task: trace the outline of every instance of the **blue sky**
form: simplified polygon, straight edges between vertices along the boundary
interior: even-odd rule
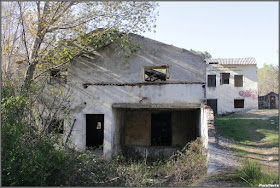
[[[148,32],[141,35],[168,44],[187,49],[193,49],[199,51],[207,51],[211,54],[213,58],[231,58],[256,57],[258,68],[262,67],[264,63],[277,65],[279,60],[279,51],[278,2],[159,2],[159,16],[157,20],[156,34]]]

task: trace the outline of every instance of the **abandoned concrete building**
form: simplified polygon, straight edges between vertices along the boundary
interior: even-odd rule
[[[86,148],[103,146],[103,152],[104,156],[110,156],[115,152],[119,151],[124,147],[130,147],[141,153],[145,152],[162,153],[171,153],[197,137],[201,137],[203,141],[204,146],[207,147],[208,137],[206,111],[206,90],[205,85],[206,65],[203,58],[184,49],[179,48],[133,34],[129,34],[133,42],[141,45],[141,50],[127,59],[118,55],[114,42],[100,51],[98,56],[76,57],[68,68],[67,78],[67,82],[74,94],[71,100],[71,122],[64,122],[64,134],[66,135],[71,131],[70,139],[78,150],[85,150]]]
[[[258,101],[257,78],[257,71],[256,62],[255,58],[218,58],[216,59],[205,59],[206,65],[207,83],[206,92],[207,104],[213,109],[215,113],[220,114],[225,114],[234,112],[238,112],[253,109],[258,109]]]
[[[79,150],[102,147],[104,156],[110,156],[114,153],[128,147],[144,155],[148,153],[168,155],[181,148],[191,141],[201,136],[205,148],[208,143],[208,128],[213,127],[213,117],[211,108],[218,114],[258,108],[256,68],[256,62],[254,58],[229,59],[205,59],[184,49],[179,48],[133,34],[130,35],[132,42],[140,45],[141,49],[129,58],[125,58],[119,55],[114,42],[98,52],[98,55],[76,56],[67,70],[67,84],[72,91],[70,122],[64,121],[63,135],[66,140],[65,135],[69,135],[73,145]],[[58,74],[51,72],[51,77]]]
[[[279,105],[278,102],[279,95],[273,92],[268,93],[267,95],[261,96],[258,97],[259,101],[259,109],[277,109]]]

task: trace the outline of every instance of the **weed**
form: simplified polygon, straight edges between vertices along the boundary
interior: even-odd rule
[[[248,160],[243,160],[244,165],[241,169],[237,170],[237,175],[246,186],[259,186],[259,184],[278,184],[279,182],[278,178],[277,176],[270,173],[267,174],[262,172],[261,167],[259,164],[252,162]]]
[[[207,165],[206,164],[206,152],[204,148],[203,148],[201,144],[200,139],[197,139],[197,140],[186,145],[183,149],[183,150],[174,155],[169,159],[164,167],[166,171],[168,180],[173,186],[184,186],[191,185],[192,183],[206,174]]]

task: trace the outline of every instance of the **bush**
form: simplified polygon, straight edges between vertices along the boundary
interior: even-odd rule
[[[112,160],[107,160],[103,158],[96,158],[91,151],[87,151],[80,153],[62,144],[55,134],[40,134],[31,117],[28,101],[28,97],[20,94],[16,87],[8,83],[2,89],[2,99],[1,103],[2,111],[1,115],[2,121],[2,145],[1,149],[2,155],[2,185],[7,186],[138,186],[165,186],[171,184],[175,186],[182,186],[189,185],[206,172],[206,155],[204,150],[198,140],[189,144],[180,152],[168,159],[144,158],[129,150],[124,151],[129,157],[125,158],[122,154],[115,154]]]
[[[80,183],[83,179],[78,171],[81,163],[76,154],[67,152],[67,148],[63,147],[55,137],[51,137],[47,135],[40,135],[31,118],[29,112],[28,97],[21,94],[17,87],[8,82],[5,86],[2,87],[2,93],[1,110],[2,108],[1,118],[2,122],[1,126],[2,145],[1,149],[2,157],[2,185],[7,186],[46,186],[50,185],[65,186]],[[79,178],[75,177],[79,174]]]
[[[207,159],[206,155],[207,155],[205,148],[204,149],[201,143],[199,138],[195,141],[191,142],[185,146],[183,150],[174,155],[167,161],[166,165],[163,170],[167,172],[168,181],[174,186],[187,186],[191,185],[197,180],[205,175],[207,170]]]
[[[260,185],[258,184],[278,184],[279,182],[278,177],[270,173],[268,174],[262,172],[260,165],[257,164],[248,160],[245,160],[243,161],[244,165],[241,169],[237,170],[238,177],[240,178],[244,185],[245,184],[247,186],[253,186],[255,187]]]

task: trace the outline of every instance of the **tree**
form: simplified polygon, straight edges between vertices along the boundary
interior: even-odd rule
[[[196,51],[192,49],[190,49],[190,53],[191,52],[204,58],[204,59],[211,58],[212,58],[211,54],[206,51],[205,52],[197,51]]]
[[[105,45],[104,41],[114,42],[116,40],[123,43],[119,47],[125,48],[129,45],[126,38],[112,37],[111,34],[121,33],[124,35],[130,32],[137,33],[153,30],[155,26],[156,14],[155,9],[158,3],[152,2],[133,2],[127,1],[123,2],[93,1],[88,2],[68,1],[38,1],[34,2],[6,2],[2,3],[3,12],[2,17],[2,48],[7,60],[4,64],[4,70],[7,72],[12,63],[19,59],[27,63],[26,71],[24,76],[23,89],[28,89],[33,81],[35,72],[42,71],[44,72],[43,68],[50,68],[50,66],[42,66],[42,64],[47,64],[45,60],[50,51],[58,45],[68,46],[65,44],[71,39],[79,37],[84,40],[81,42],[82,48],[72,48],[63,50],[64,59],[60,57],[59,61],[69,62],[76,55],[88,45],[93,43],[93,39],[99,42],[98,47]],[[91,35],[85,35],[93,30],[99,31]],[[97,28],[105,28],[100,30]]]
[[[271,64],[264,64],[262,68],[259,68],[257,72],[258,88],[258,92],[259,96],[262,96],[267,94],[272,91],[276,93],[278,93],[279,83],[279,65],[275,66]]]

